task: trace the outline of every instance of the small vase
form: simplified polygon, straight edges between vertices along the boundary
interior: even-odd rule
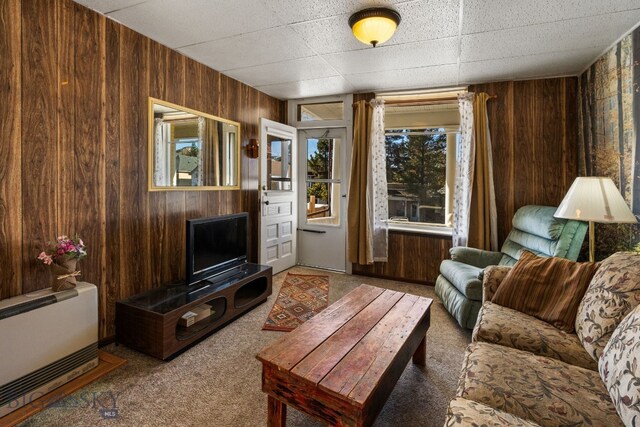
[[[76,269],[78,258],[62,257],[54,261],[50,266],[52,274],[52,290],[55,292],[72,289],[76,288],[76,276],[80,274]]]

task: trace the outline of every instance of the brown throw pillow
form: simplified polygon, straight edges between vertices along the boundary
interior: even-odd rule
[[[569,333],[573,333],[577,309],[590,281],[599,266],[597,263],[579,263],[561,258],[553,258],[539,257],[529,251],[523,251],[520,258],[499,286],[492,298],[492,302],[528,314],[553,325],[557,328]]]

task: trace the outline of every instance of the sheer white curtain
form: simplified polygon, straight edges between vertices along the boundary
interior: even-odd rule
[[[386,169],[385,128],[384,121],[384,99],[375,99],[370,102],[373,108],[370,138],[370,156],[368,163],[367,195],[368,229],[371,233],[371,239],[367,239],[371,249],[372,261],[386,262],[388,258],[388,199]]]
[[[154,158],[153,181],[155,186],[165,186],[170,185],[169,174],[167,169],[169,152],[168,147],[169,125],[164,123],[162,119],[156,118],[154,121]]]
[[[193,177],[194,185],[199,186],[203,186],[203,177],[204,179],[202,154],[204,148],[206,135],[205,134],[205,117],[198,117],[198,137],[200,144],[197,157],[197,173],[196,177]]]
[[[473,183],[475,156],[475,143],[473,127],[474,116],[473,115],[473,107],[474,93],[465,93],[458,96],[460,119],[461,138],[456,155],[456,181],[454,193],[453,246],[467,246],[469,234],[471,199]]]

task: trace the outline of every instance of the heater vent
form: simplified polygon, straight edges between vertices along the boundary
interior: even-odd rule
[[[24,395],[66,374],[98,357],[98,345],[95,343],[82,349],[44,367],[4,385],[0,387],[0,407],[16,399],[21,401]]]
[[[98,365],[98,306],[97,289],[94,285],[79,281],[74,289],[54,293],[50,288],[14,297],[0,301],[0,418],[63,385]]]

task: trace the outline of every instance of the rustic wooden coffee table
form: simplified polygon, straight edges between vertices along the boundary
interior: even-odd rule
[[[263,349],[256,357],[263,363],[262,390],[268,394],[268,426],[284,426],[286,421],[286,404],[335,426],[368,426],[372,424],[412,356],[415,364],[426,365],[426,333],[429,328],[431,299],[365,285],[360,286],[293,331]]]

